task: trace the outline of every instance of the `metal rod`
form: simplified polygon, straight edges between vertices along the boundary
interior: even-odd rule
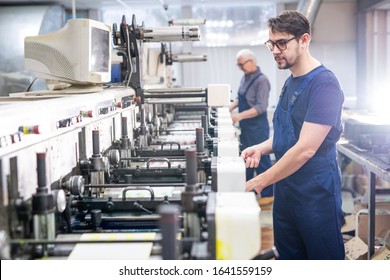
[[[46,189],[47,185],[46,180],[46,161],[45,163],[46,158],[46,154],[44,153],[37,153],[37,172],[38,188],[42,188]]]
[[[98,130],[93,130],[92,133],[92,139],[93,151],[93,155],[97,156],[98,155],[100,154],[100,134],[99,136],[100,131]]]
[[[367,255],[369,261],[375,252],[375,227],[376,203],[375,199],[376,195],[376,177],[375,173],[371,172],[369,174],[369,188],[368,193],[369,197],[368,202],[368,253]]]
[[[197,105],[199,106],[193,105],[189,106],[177,105],[179,106],[174,106],[175,111],[204,111],[206,115],[208,113],[207,111],[207,107],[206,107],[203,105]]]
[[[175,93],[192,92],[205,92],[205,89],[203,88],[199,88],[196,87],[192,88],[174,88],[156,89],[147,89],[146,88],[145,93]]]
[[[174,205],[162,205],[159,209],[159,214],[161,215],[160,222],[161,233],[163,238],[162,247],[162,256],[164,260],[171,260],[178,259],[178,244],[177,235],[179,226],[178,225],[178,217],[179,211],[178,206]]]
[[[186,174],[186,180],[187,186],[192,186],[198,183],[198,178],[197,171],[198,173],[197,166],[197,156],[196,151],[192,150],[187,150],[185,151],[186,159],[186,165],[187,169]]]
[[[146,162],[151,157],[124,157],[120,159],[123,160],[131,160],[137,162]],[[173,161],[185,161],[185,158],[182,156],[169,156],[166,158],[173,159],[175,160]],[[182,130],[176,130],[179,131],[184,131]]]
[[[192,98],[205,97],[205,94],[203,93],[175,93],[177,94],[171,93],[162,93],[160,94],[144,94],[144,98],[146,99],[151,98],[158,98],[162,99],[163,98]]]
[[[196,128],[196,149],[197,153],[204,153],[204,131],[202,127],[198,128]]]
[[[150,104],[168,104],[189,103],[202,103],[202,104],[206,102],[205,97],[203,98],[179,98],[163,99],[153,98],[145,100],[145,103]]]
[[[122,117],[121,122],[122,137],[123,136],[128,136],[127,118],[128,117]]]
[[[14,240],[10,240],[10,244],[22,245],[29,244],[55,244],[59,245],[64,244],[77,244],[82,243],[86,244],[105,243],[124,243],[145,242],[159,242],[163,241],[159,239],[147,240],[131,240],[127,239],[119,240],[55,240],[23,239],[16,239]]]
[[[157,183],[149,184],[151,183],[145,184],[127,184],[121,183],[119,184],[94,184],[86,185],[85,187],[99,188],[103,187],[104,188],[114,188],[133,187],[143,187],[147,186],[152,187],[160,187],[165,186],[172,187],[181,187],[187,185],[184,183]]]
[[[201,118],[202,127],[204,131],[204,135],[205,133],[207,136],[208,132],[209,129],[208,126],[207,116],[206,115],[202,115]]]

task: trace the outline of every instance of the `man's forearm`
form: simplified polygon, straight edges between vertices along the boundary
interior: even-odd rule
[[[257,117],[259,114],[255,108],[251,108],[249,109],[244,111],[240,113],[238,113],[238,120],[240,121],[246,119]]]
[[[261,150],[261,154],[262,156],[272,154],[273,152],[272,146],[273,144],[273,137],[270,137],[269,139],[263,142],[256,145],[256,149],[260,149]]]
[[[230,104],[229,109],[230,112],[234,110],[234,109],[238,107],[238,99],[236,99]]]

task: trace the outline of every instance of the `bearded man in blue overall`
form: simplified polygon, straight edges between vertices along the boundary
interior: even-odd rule
[[[250,49],[242,49],[237,54],[237,66],[245,73],[241,80],[238,92],[237,97],[231,104],[229,108],[231,112],[238,107],[238,112],[231,115],[233,123],[239,122],[241,132],[240,137],[240,152],[248,147],[261,143],[269,138],[269,125],[267,117],[267,111],[270,88],[270,84],[268,79],[261,71],[256,62],[255,54]],[[259,165],[255,168],[246,168],[246,181],[253,179],[255,170],[258,175],[271,167],[271,161],[269,156],[265,156],[261,158]],[[261,197],[267,197],[273,196],[273,186],[268,186],[261,191]]]
[[[241,153],[248,167],[257,167],[260,157],[274,153],[277,161],[271,168],[246,183],[246,191],[254,190],[259,193],[265,186],[275,183],[273,215],[274,237],[275,244],[281,259],[345,259],[344,245],[341,230],[343,215],[341,204],[341,178],[337,158],[336,144],[342,132],[341,114],[344,97],[339,81],[334,74],[311,55],[308,49],[311,39],[309,22],[305,16],[295,11],[285,11],[275,18],[268,19],[269,39],[265,44],[272,53],[279,69],[290,69],[291,75],[285,82],[273,119],[274,136],[262,143],[248,148]]]

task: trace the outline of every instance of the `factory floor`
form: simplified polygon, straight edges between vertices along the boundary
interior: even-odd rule
[[[273,233],[272,212],[273,201],[273,197],[269,197],[265,198],[261,198],[258,200],[261,210],[260,214],[261,224],[261,250],[267,250],[271,248],[274,244]]]

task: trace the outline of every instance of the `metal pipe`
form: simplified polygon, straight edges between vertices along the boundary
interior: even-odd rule
[[[197,177],[198,179],[197,168],[197,156],[196,151],[192,150],[187,150],[185,151],[186,159],[186,182],[189,187],[196,185],[198,182]]]
[[[133,187],[143,187],[147,186],[152,187],[183,187],[187,184],[183,183],[154,183],[152,184],[148,183],[147,185],[143,184],[129,184],[119,183],[117,184],[93,184],[87,185],[84,187],[99,188],[114,188]]]
[[[99,130],[93,130],[92,133],[93,133],[92,136],[93,154],[93,156],[96,156],[100,155],[100,151],[99,134]]]
[[[311,26],[313,26],[314,22],[318,12],[320,6],[322,2],[322,0],[300,0],[300,1],[298,4],[297,11],[301,13],[306,16],[309,21]]]
[[[175,62],[200,62],[207,61],[207,55],[205,54],[176,54],[172,55],[172,61]]]
[[[46,155],[45,153],[37,153],[37,174],[38,188],[45,188],[47,191],[46,186],[47,188],[46,177],[46,165],[45,161]]]
[[[72,18],[75,19],[76,19],[76,0],[72,0]]]
[[[203,153],[204,153],[204,131],[202,127],[198,128],[196,128],[196,150],[198,154]]]
[[[121,160],[131,160],[137,162],[145,162],[151,157],[129,157],[123,158],[122,156]],[[168,145],[176,145],[178,146],[178,150],[180,150],[180,144],[175,142],[163,142],[161,145],[161,150],[163,150],[163,146]],[[169,159],[176,161],[185,161],[185,159],[181,156],[169,156]],[[184,131],[182,130],[176,130],[178,131]],[[176,131],[175,130],[171,130],[174,131]],[[192,129],[191,131],[193,131]]]
[[[127,191],[132,190],[145,190],[150,192],[151,196],[151,201],[153,201],[155,197],[153,189],[148,186],[144,186],[146,187],[127,187],[122,190],[122,201],[126,201],[126,195]]]
[[[160,215],[160,228],[162,236],[162,255],[163,259],[167,260],[171,260],[178,259],[178,246],[177,235],[179,226],[178,225],[178,216],[179,210],[176,205],[163,205],[157,210]]]
[[[146,104],[176,104],[185,102],[186,104],[191,103],[201,103],[206,102],[205,99],[206,98],[191,98],[193,99],[187,98],[188,99],[180,98],[162,99],[155,99],[151,98],[151,99],[145,101]]]
[[[171,25],[178,25],[182,26],[195,25],[203,25],[206,23],[206,19],[198,18],[200,19],[190,18],[184,18],[180,19],[173,19],[168,22],[170,26]]]
[[[35,239],[46,239],[50,240],[55,238],[55,219],[54,212],[55,214],[54,198],[52,194],[48,190],[46,183],[46,153],[37,153],[37,167],[38,185],[36,194],[33,194],[32,199],[33,228],[33,230]],[[37,254],[42,254],[42,256],[46,256],[48,252],[47,246],[43,246],[35,248]]]
[[[145,27],[140,30],[141,39],[145,42],[164,42],[187,41],[200,41],[200,31],[198,26],[174,26],[172,27],[153,27],[149,28]]]
[[[122,117],[121,120],[121,131],[122,135],[121,142],[121,147],[124,151],[125,150],[129,149],[130,143],[129,144],[128,132],[128,128],[127,117]]]
[[[124,243],[143,242],[159,242],[163,241],[159,239],[147,240],[140,239],[136,240],[134,239],[112,240],[46,240],[42,239],[38,240],[32,239],[14,239],[9,241],[10,244],[23,246],[27,244],[35,245],[40,244],[52,244],[56,245],[71,244],[86,244],[107,243]]]
[[[201,118],[202,127],[204,131],[204,135],[205,133],[206,135],[210,132],[208,132],[209,128],[208,130],[208,124],[207,117],[206,115],[202,115]]]
[[[192,88],[174,88],[156,89],[147,89],[146,88],[145,93],[175,93],[192,92],[205,92],[205,89],[203,88],[194,87]]]
[[[207,96],[203,93],[186,93],[172,94],[168,94],[164,93],[166,94],[145,94],[144,97],[145,99],[150,98],[162,98],[160,99],[167,98],[192,98],[205,97]]]
[[[128,117],[122,117],[121,122],[122,137],[127,136],[128,136],[127,118]]]
[[[207,107],[206,107],[203,105],[176,105],[178,106],[174,106],[174,108],[175,112],[180,111],[203,111],[206,115],[207,113]]]

